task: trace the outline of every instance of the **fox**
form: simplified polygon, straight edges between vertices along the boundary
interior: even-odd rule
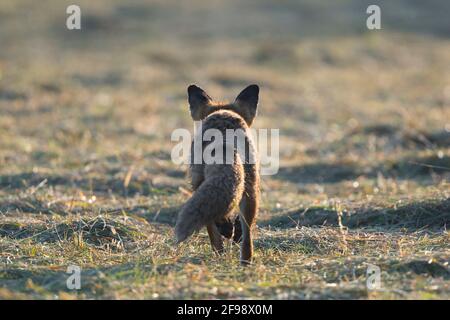
[[[199,163],[193,162],[194,139],[191,144],[191,158],[189,169],[193,193],[191,197],[182,207],[178,215],[175,227],[175,234],[177,243],[181,243],[205,226],[208,234],[213,251],[221,255],[224,251],[223,238],[231,239],[236,243],[240,243],[240,261],[242,265],[248,265],[252,263],[253,249],[253,234],[259,207],[260,193],[259,161],[255,145],[251,135],[250,128],[256,116],[259,97],[259,85],[253,84],[245,88],[232,103],[215,102],[203,89],[195,85],[190,85],[187,90],[190,115],[194,121],[201,121],[201,130],[195,134],[202,134],[209,129],[219,130],[222,134],[223,140],[202,142],[202,151],[212,143],[217,143],[224,152],[230,152],[233,157],[231,162],[206,164],[203,160]],[[243,134],[246,152],[243,156],[237,149],[234,141],[227,141],[226,134],[227,129],[240,130]]]

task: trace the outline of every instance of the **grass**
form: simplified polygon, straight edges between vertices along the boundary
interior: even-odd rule
[[[0,8],[0,200],[0,299],[172,299],[176,298],[349,299],[450,299],[449,238],[450,117],[448,20],[443,15],[450,8],[442,1],[419,3],[379,1],[383,11],[383,30],[370,32],[365,29],[365,2],[347,0],[332,5],[321,1],[250,1],[244,5],[236,1],[218,1],[211,5],[194,1],[189,6],[173,1],[133,2],[128,4],[118,1],[78,1],[82,11],[82,32],[65,30],[65,5],[60,1],[2,1]],[[214,97],[232,99],[247,84],[257,82],[262,90],[256,128],[280,128],[280,169],[277,175],[263,177],[261,207],[255,241],[255,263],[246,269],[238,264],[238,247],[228,242],[225,256],[213,255],[205,231],[177,247],[172,230],[180,207],[190,196],[185,167],[172,163],[170,133],[180,127],[191,129],[185,90],[190,83],[198,83]],[[67,266],[76,264],[82,268],[81,291],[67,290]],[[381,267],[381,290],[367,290],[366,271],[369,263]]]

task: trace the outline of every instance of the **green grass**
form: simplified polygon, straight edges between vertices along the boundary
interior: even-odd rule
[[[83,32],[65,30],[65,3],[58,1],[10,1],[0,3],[0,233],[0,299],[171,299],[175,298],[350,299],[450,299],[449,193],[450,161],[450,67],[448,23],[443,15],[450,7],[442,1],[430,1],[425,5],[406,1],[382,2],[383,30],[370,32],[365,29],[365,2],[289,1],[219,1],[211,5],[195,0],[188,6],[175,1],[138,1],[128,4],[118,1],[79,1],[83,15]],[[262,90],[256,128],[280,128],[280,172],[262,179],[262,200],[256,233],[254,265],[243,269],[238,263],[238,246],[227,242],[225,256],[214,256],[205,231],[177,247],[172,230],[180,207],[189,197],[185,166],[177,166],[170,160],[172,130],[182,127],[192,129],[186,98],[186,87],[194,82],[219,99],[232,99],[248,83],[259,83]],[[381,267],[381,290],[366,290],[366,271],[369,263]],[[81,291],[67,290],[67,266],[76,264],[82,268]]]

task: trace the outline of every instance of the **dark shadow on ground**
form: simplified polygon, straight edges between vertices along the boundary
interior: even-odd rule
[[[429,276],[435,278],[441,277],[445,280],[450,280],[450,269],[444,264],[436,261],[424,260],[412,260],[407,262],[402,261],[398,261],[392,262],[390,268],[393,272],[406,273],[412,273],[420,275]]]
[[[359,177],[374,178],[381,174],[385,177],[406,180],[411,180],[415,179],[420,181],[424,178],[436,175],[443,175],[450,174],[450,157],[445,155],[439,155],[435,155],[420,157],[406,157],[397,161],[388,161],[384,163],[378,164],[373,167],[361,167],[356,163],[329,163],[321,162],[299,166],[281,167],[277,175],[273,176],[274,179],[285,180],[294,183],[338,183],[344,181],[353,181]]]
[[[46,186],[64,186],[78,188],[84,191],[100,193],[113,193],[122,196],[133,196],[138,194],[146,196],[157,194],[172,194],[178,192],[177,186],[160,183],[153,183],[151,179],[146,177],[141,178],[137,177],[132,178],[127,186],[124,185],[124,179],[98,175],[99,176],[93,178],[83,177],[79,175],[69,176],[50,174],[42,174],[30,172],[10,175],[0,175],[0,188],[11,189],[26,189],[37,185],[46,180]],[[172,177],[183,177],[184,173],[172,170],[167,173]]]
[[[198,265],[205,263],[201,256],[179,260],[174,263],[161,263],[156,265],[149,259],[137,262],[127,262],[106,267],[92,268],[81,268],[82,287],[77,292],[78,297],[90,299],[94,298],[112,299],[114,291],[112,284],[120,282],[125,283],[131,283],[137,285],[145,283],[151,278],[181,271],[187,263]],[[58,270],[45,270],[44,268],[32,269],[10,268],[6,267],[0,270],[0,286],[21,293],[33,294],[34,299],[53,297],[64,292],[69,293],[74,293],[67,288],[67,281],[70,275],[66,271],[64,266]],[[444,264],[436,261],[417,260],[403,261],[389,260],[379,263],[383,271],[391,275],[396,273],[403,274],[413,273],[435,278],[450,279],[450,272]],[[344,277],[353,278],[365,277],[368,268],[360,261],[354,261],[346,266],[339,264],[334,265],[330,264],[319,267],[305,265],[301,267],[313,273],[320,274],[326,269],[328,275],[327,282],[340,282]],[[367,290],[352,289],[356,292],[339,292],[346,298],[365,297],[367,294]],[[170,293],[172,299],[182,299],[186,297],[183,291],[178,289]],[[317,298],[336,298],[337,293],[333,294],[324,291],[317,293]],[[219,294],[214,298],[227,298],[225,292],[223,297]],[[32,290],[37,287],[41,290]],[[351,294],[346,297],[345,294]]]
[[[336,183],[342,181],[353,180],[363,174],[360,168],[353,164],[337,163],[330,164],[328,163],[319,162],[312,164],[308,164],[301,166],[281,167],[278,172],[274,177],[276,179],[286,180],[291,182],[298,183]]]
[[[434,229],[441,229],[450,224],[450,198],[438,201],[429,201],[419,202],[393,208],[373,208],[365,207],[342,212],[342,223],[344,226],[352,229],[357,228],[363,228],[382,227],[386,229],[402,229],[406,231],[414,231],[425,228]],[[286,229],[301,226],[338,226],[338,213],[334,209],[314,207],[308,208],[297,209],[281,215],[276,215],[267,220],[259,222],[259,225],[263,227],[270,227]]]
[[[141,217],[151,224],[163,224],[171,226],[175,226],[177,216],[182,206],[171,206],[167,207],[153,206],[131,206],[129,207],[124,207],[108,210],[105,211],[109,214],[120,214],[124,212],[128,215]]]
[[[443,175],[450,174],[450,156],[443,154],[439,154],[438,150],[450,147],[450,133],[444,130],[439,130],[431,132],[408,132],[399,127],[383,123],[377,123],[356,128],[347,133],[342,139],[327,146],[321,147],[321,150],[313,149],[305,151],[312,157],[320,157],[320,151],[346,152],[350,150],[356,150],[362,153],[367,151],[367,145],[370,137],[377,137],[378,149],[383,150],[387,155],[391,151],[401,148],[407,150],[429,150],[434,152],[430,155],[422,156],[409,156],[394,160],[388,160],[368,166],[364,166],[356,162],[328,162],[322,161],[295,166],[281,167],[278,173],[272,178],[289,181],[295,183],[336,183],[355,180],[359,177],[374,178],[381,174],[385,177],[408,180],[415,179],[420,180],[435,175]]]
[[[28,98],[26,94],[21,92],[10,90],[0,89],[0,101],[3,100],[10,102],[12,101],[19,100],[25,100]]]
[[[39,270],[30,270],[15,268],[5,268],[0,273],[0,286],[3,288],[8,288],[18,293],[22,293],[33,294],[35,298],[41,299],[49,297],[44,294],[58,294],[62,292],[73,293],[73,291],[67,288],[67,280],[70,275],[63,269],[59,271],[38,269]],[[77,292],[78,295],[85,295],[94,298],[109,292],[109,283],[102,275],[102,269],[81,269],[82,286]],[[37,286],[42,290],[33,290]],[[31,282],[33,285],[29,286]]]
[[[127,220],[125,222],[118,219],[106,218],[102,216],[85,217],[64,223],[54,224],[43,223],[37,224],[27,224],[15,222],[0,223],[0,237],[4,237],[18,240],[27,239],[36,243],[51,243],[65,241],[77,241],[77,239],[82,239],[83,244],[95,247],[99,249],[118,250],[131,246],[138,241],[144,239],[144,234],[138,229],[145,229],[147,226],[134,219],[132,224]]]
[[[38,215],[42,214],[46,214],[50,215],[54,214],[63,215],[67,215],[68,211],[67,207],[58,203],[50,205],[44,201],[42,201],[34,197],[26,197],[26,198],[11,200],[5,200],[0,203],[0,213],[4,214],[13,212],[28,213],[33,213]],[[70,212],[74,213],[79,210],[75,209]]]
[[[155,265],[151,258],[144,261],[134,262],[128,262],[106,267],[92,268],[81,268],[81,276],[82,284],[80,290],[76,291],[77,296],[84,296],[87,298],[97,298],[102,296],[105,298],[113,298],[111,284],[113,281],[124,281],[124,283],[145,283],[149,277],[160,276],[166,275],[170,272],[177,272],[183,269],[187,263],[197,265],[203,264],[205,259],[200,255],[192,257],[183,258],[173,263],[159,263]],[[35,295],[35,298],[44,298],[49,296],[41,296],[41,294],[59,294],[62,292],[75,293],[67,288],[67,280],[71,274],[66,272],[65,265],[59,270],[46,270],[42,268],[35,269],[7,268],[0,269],[0,286],[3,288],[8,288],[18,293],[31,293]],[[30,281],[32,281],[33,285],[41,289],[34,292],[30,286]],[[183,298],[183,292],[179,292],[179,299]],[[177,298],[177,292],[174,292],[172,298]]]
[[[355,144],[355,147],[362,147],[353,141],[356,139],[361,144],[366,144],[369,137],[376,137],[378,142],[382,142],[386,145],[380,147],[382,148],[387,146],[393,149],[400,147],[404,149],[424,149],[445,148],[450,146],[450,132],[443,130],[437,130],[429,132],[414,130],[408,130],[401,127],[386,123],[375,123],[352,129],[341,139],[341,143],[349,142]]]
[[[255,245],[259,250],[275,249],[281,252],[290,252],[294,251],[299,252],[306,254],[323,254],[325,250],[321,247],[319,242],[316,238],[308,236],[302,237],[301,239],[290,237],[285,237],[278,236],[274,237],[266,237],[263,239],[255,239]]]
[[[436,155],[421,157],[408,157],[395,162],[387,163],[378,170],[388,176],[397,177],[403,179],[414,179],[435,174],[439,175],[450,174],[450,156],[441,155],[443,156]]]
[[[166,224],[171,226],[175,226],[177,215],[181,208],[181,206],[170,206],[172,207],[157,208],[159,209],[152,208],[148,209],[147,207],[147,212],[144,216],[145,219],[150,223],[159,223]]]

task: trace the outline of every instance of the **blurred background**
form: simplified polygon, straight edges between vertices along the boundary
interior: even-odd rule
[[[186,102],[186,86],[195,82],[218,100],[233,99],[249,82],[261,85],[261,102],[256,127],[281,129],[281,178],[296,183],[334,179],[334,174],[350,180],[365,174],[369,177],[383,171],[393,177],[415,178],[422,173],[429,176],[432,168],[413,163],[425,163],[442,175],[449,166],[450,94],[449,3],[445,1],[291,1],[287,0],[275,1],[103,1],[78,1],[82,14],[82,30],[67,30],[66,25],[68,1],[2,1],[0,8],[0,94],[2,142],[2,170],[19,173],[31,170],[61,170],[69,166],[74,175],[77,161],[87,161],[92,157],[130,156],[127,162],[152,160],[152,154],[170,154],[169,136],[172,130],[179,127],[192,128]],[[377,3],[381,9],[382,30],[367,30],[367,6]]]

